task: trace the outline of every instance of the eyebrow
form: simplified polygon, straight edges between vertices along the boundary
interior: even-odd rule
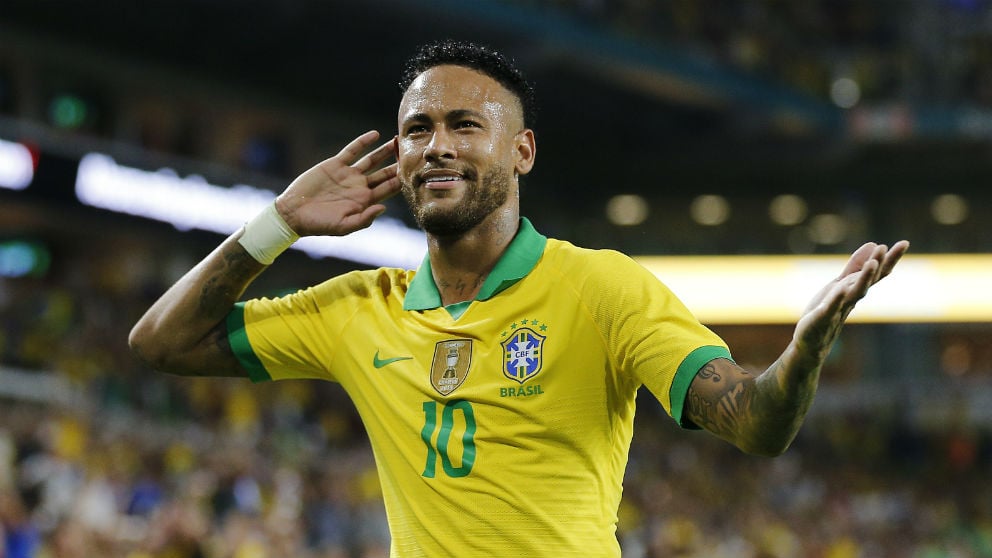
[[[484,114],[474,110],[468,109],[455,109],[445,114],[445,120],[455,120],[466,117],[469,117],[488,121],[488,118]],[[426,113],[422,112],[418,112],[407,117],[402,120],[401,124],[404,125],[415,122],[421,122],[430,121],[431,117]]]

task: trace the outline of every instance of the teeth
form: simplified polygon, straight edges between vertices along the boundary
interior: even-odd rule
[[[450,176],[446,176],[444,177],[431,177],[426,179],[425,182],[439,182],[456,181],[460,179],[460,177]]]

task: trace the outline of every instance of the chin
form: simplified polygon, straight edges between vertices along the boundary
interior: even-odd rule
[[[421,211],[417,216],[417,222],[425,232],[434,236],[445,237],[458,236],[470,231],[482,221],[472,214],[466,212],[461,208],[447,208],[443,210],[427,208],[427,211]]]
[[[455,236],[466,233],[472,227],[466,223],[460,222],[459,219],[448,216],[441,216],[433,215],[418,219],[420,226],[426,233],[436,236]]]

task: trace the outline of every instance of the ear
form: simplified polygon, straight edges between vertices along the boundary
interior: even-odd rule
[[[536,145],[534,132],[530,129],[524,129],[514,137],[516,155],[515,170],[518,175],[525,175],[529,173],[533,167],[536,155]]]

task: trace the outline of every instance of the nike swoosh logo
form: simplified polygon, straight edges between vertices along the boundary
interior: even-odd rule
[[[379,351],[377,350],[374,356],[373,361],[373,366],[378,369],[398,361],[409,360],[414,357],[394,357],[390,358],[380,359],[379,355]]]

